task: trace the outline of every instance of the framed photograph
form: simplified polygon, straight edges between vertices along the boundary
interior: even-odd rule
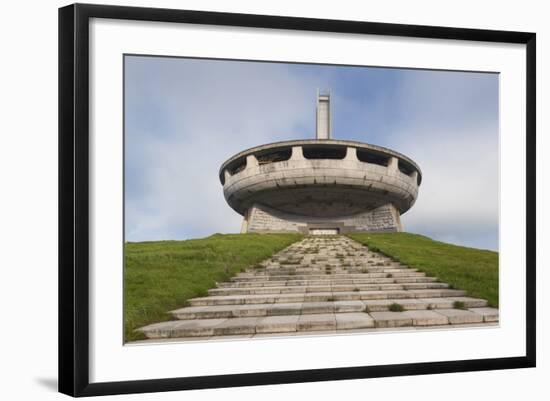
[[[76,4],[59,9],[59,391],[74,396],[85,396],[535,367],[535,33],[179,10]]]

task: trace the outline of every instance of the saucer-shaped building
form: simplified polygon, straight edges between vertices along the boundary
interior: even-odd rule
[[[351,232],[369,232],[402,231],[400,216],[412,207],[417,197],[422,177],[420,169],[413,160],[391,149],[360,142],[331,139],[330,94],[320,94],[317,101],[317,139],[284,141],[258,146],[238,153],[222,164],[219,175],[227,202],[233,209],[244,217],[241,232],[300,232],[306,234],[335,234]]]

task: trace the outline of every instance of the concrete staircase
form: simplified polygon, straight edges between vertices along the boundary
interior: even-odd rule
[[[498,324],[498,310],[487,306],[486,300],[467,297],[464,291],[450,288],[448,284],[440,282],[435,278],[391,260],[346,237],[340,236],[313,236],[294,244],[270,258],[210,290],[207,297],[189,299],[188,306],[170,312],[175,320],[153,324],[138,329],[150,339],[212,339],[230,336],[248,337],[280,334],[291,335],[319,332],[326,333],[368,331],[402,327],[415,328],[491,325]]]

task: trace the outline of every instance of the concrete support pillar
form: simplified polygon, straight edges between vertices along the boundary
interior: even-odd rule
[[[243,221],[241,227],[241,233],[247,233],[248,231],[249,219],[249,215],[251,212],[250,208],[245,214],[243,218]]]
[[[396,207],[392,204],[390,204],[389,207],[391,211],[393,218],[394,223],[394,227],[397,232],[402,232],[403,230],[403,226],[400,218],[400,214]]]
[[[294,146],[296,147],[292,147],[292,153],[290,161],[291,160],[304,160],[304,158],[302,148],[301,146]]]
[[[357,155],[356,148],[352,147],[347,147],[347,151],[346,156],[344,160],[349,161],[353,161],[357,162],[358,160]]]
[[[392,172],[397,172],[398,170],[398,158],[396,157],[391,157],[388,166],[388,170]]]
[[[411,177],[413,180],[416,186],[417,184],[418,186],[418,172],[415,170],[411,175]]]
[[[248,155],[246,159],[246,168],[258,167],[259,164],[257,158],[253,155]]]

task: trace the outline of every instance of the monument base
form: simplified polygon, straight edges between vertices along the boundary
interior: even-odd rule
[[[369,211],[350,216],[334,217],[327,218],[323,217],[311,217],[294,215],[278,211],[261,204],[254,204],[246,213],[241,229],[241,233],[282,233],[295,232],[305,234],[340,234],[352,232],[396,232],[403,231],[398,210],[390,203]]]

